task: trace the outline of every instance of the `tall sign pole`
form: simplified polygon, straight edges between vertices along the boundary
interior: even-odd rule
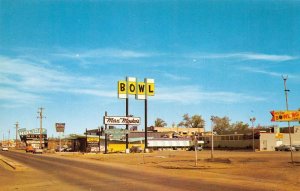
[[[148,142],[147,127],[148,125],[147,124],[148,118],[147,120],[148,114],[148,106],[147,99],[148,101],[147,94],[147,89],[148,91],[147,84],[147,79],[145,79],[145,83],[146,91],[144,103],[145,105],[144,110],[145,108],[145,122],[144,120],[145,126],[145,148],[144,148],[146,152],[146,150],[148,146]]]
[[[147,138],[147,112],[148,108],[147,104],[147,97],[150,96],[154,96],[155,92],[154,94],[155,88],[154,79],[151,79],[145,78],[144,82],[137,82],[136,78],[132,77],[126,77],[126,81],[118,81],[118,98],[121,99],[126,99],[126,117],[129,117],[128,106],[128,101],[129,95],[135,95],[137,100],[144,100],[145,104],[145,149],[146,149],[148,145]],[[126,150],[128,147],[128,135],[126,135]],[[128,125],[126,125],[126,129],[128,130]]]
[[[42,124],[42,119],[46,117],[43,116],[43,112],[44,108],[40,107],[37,113],[40,115],[36,118],[39,118],[40,120],[40,147],[42,150],[42,131],[43,133]]]
[[[106,132],[105,134],[105,154],[109,153],[108,152],[107,146],[108,142],[107,138],[108,140],[108,136]],[[107,130],[107,126],[105,123],[105,130]],[[105,116],[107,116],[107,111],[105,111]]]
[[[288,105],[288,96],[287,92],[291,91],[287,89],[286,82],[288,78],[288,76],[284,77],[283,75],[282,77],[284,81],[284,86],[285,90],[284,88],[285,93],[286,109],[287,112],[289,110]],[[292,164],[294,164],[293,156],[292,145],[291,134],[290,121],[288,121],[289,137],[290,144],[290,148],[291,160]]]
[[[16,127],[15,126],[16,130],[16,141],[15,139],[16,144],[16,148],[18,148],[18,138],[17,137],[18,133],[19,123],[17,121],[15,125]]]

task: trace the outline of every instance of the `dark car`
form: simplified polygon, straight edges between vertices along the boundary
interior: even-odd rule
[[[292,151],[290,150],[295,151],[295,147],[294,146],[290,147],[290,145],[279,145],[281,146],[277,146],[275,147],[275,151]]]

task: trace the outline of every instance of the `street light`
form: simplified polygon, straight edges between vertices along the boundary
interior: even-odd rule
[[[251,123],[252,121],[252,144],[253,152],[255,152],[254,141],[254,123],[256,119],[257,118],[253,117],[251,118],[250,119]]]

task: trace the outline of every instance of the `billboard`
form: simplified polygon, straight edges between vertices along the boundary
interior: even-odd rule
[[[26,130],[26,128],[24,128],[19,130],[18,131],[18,132],[20,136],[30,134],[40,134],[40,128],[36,128],[31,130]],[[42,134],[47,134],[47,129],[43,128],[42,130]]]

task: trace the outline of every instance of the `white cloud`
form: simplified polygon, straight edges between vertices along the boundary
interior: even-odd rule
[[[34,59],[26,60],[28,59],[12,59],[8,57],[0,56],[0,83],[1,91],[0,100],[3,100],[7,103],[15,103],[20,105],[31,104],[37,100],[46,99],[46,93],[63,93],[80,94],[104,97],[112,97],[112,93],[106,90],[97,84],[101,84],[98,79],[82,76],[77,76],[73,74],[69,74],[60,68],[49,67],[48,64],[46,68],[43,64],[31,61]]]
[[[172,80],[178,81],[185,80],[189,80],[190,78],[184,76],[176,75],[169,73],[163,73],[164,76]]]
[[[266,99],[262,97],[252,96],[247,94],[232,92],[226,92],[222,91],[216,92],[210,92],[202,90],[201,90],[196,86],[180,86],[182,87],[162,88],[157,88],[157,90],[156,94],[159,94],[159,96],[154,96],[153,100],[155,100],[167,102],[174,102],[184,104],[193,104],[202,102],[223,103],[232,103],[255,102],[263,101]]]
[[[276,72],[268,71],[261,69],[253,67],[241,67],[240,69],[245,71],[253,73],[257,73],[266,75],[276,77],[282,77],[282,75],[287,76],[284,74]],[[289,78],[297,78],[297,76],[292,75],[288,75]]]
[[[258,60],[274,62],[278,62],[294,60],[299,59],[299,57],[287,55],[280,55],[268,54],[256,53],[246,52],[242,52],[240,53],[236,53],[218,54],[193,54],[188,56],[190,57],[197,58],[216,59],[230,59],[249,60]]]
[[[65,51],[62,53],[57,53],[53,55],[73,59],[87,59],[106,58],[117,58],[121,59],[140,58],[150,57],[154,55],[153,53],[140,52],[131,50],[113,49],[93,49],[91,50],[79,51],[75,51],[69,52],[71,51]]]

